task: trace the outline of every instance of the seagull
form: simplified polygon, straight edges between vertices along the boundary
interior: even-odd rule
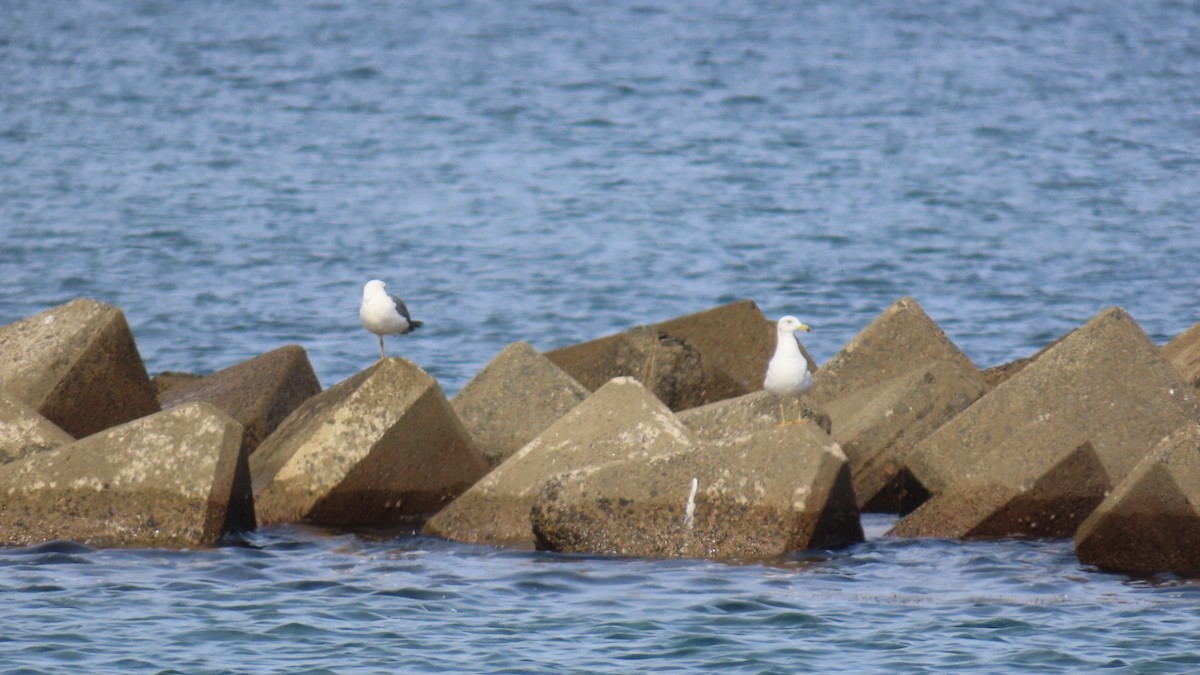
[[[359,313],[362,324],[365,329],[379,336],[381,355],[380,360],[385,359],[384,343],[383,336],[406,334],[423,325],[423,321],[413,320],[404,302],[397,296],[388,294],[384,282],[380,280],[371,280],[365,284]]]
[[[813,378],[808,369],[808,363],[800,349],[796,331],[811,332],[811,328],[799,321],[796,317],[788,315],[781,318],[777,323],[777,344],[775,352],[768,365],[764,382],[764,389],[780,398],[780,425],[785,425],[783,397],[798,397],[810,390],[813,385]],[[799,417],[795,422],[803,422]]]

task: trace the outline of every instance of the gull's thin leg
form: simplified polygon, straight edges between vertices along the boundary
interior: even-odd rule
[[[384,340],[382,335],[380,335],[379,338],[381,354],[380,360],[384,360],[385,356],[384,345]]]

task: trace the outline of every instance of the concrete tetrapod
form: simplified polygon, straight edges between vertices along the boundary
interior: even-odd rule
[[[447,504],[487,472],[487,463],[472,443],[435,379],[407,359],[389,357],[304,402],[250,457],[259,524],[302,522],[329,525],[388,525],[426,517]]]
[[[158,397],[164,409],[195,401],[208,401],[240,422],[244,428],[244,445],[251,454],[282,422],[297,407],[307,399],[321,392],[321,388],[304,349],[297,345],[287,345],[204,377],[180,382]]]
[[[79,298],[65,304],[0,328],[0,385],[11,395],[23,401],[73,437],[79,438],[160,411],[155,393],[123,313],[117,307],[85,298]]]
[[[519,342],[507,346],[495,357],[451,399],[451,404],[470,434],[473,440],[492,466],[497,466],[587,397],[591,392],[527,343]]]
[[[1200,416],[1192,390],[1128,314],[1117,307],[1101,313],[919,443],[906,457],[903,478],[910,501],[902,506],[902,514],[915,509],[924,499],[950,488],[967,474],[992,471],[980,462],[1005,462],[1007,457],[992,452],[1015,436],[1036,447],[1055,451],[1073,445],[1058,436],[1078,434],[1090,443],[1112,484],[1119,483],[1165,434]],[[1033,429],[1044,427],[1045,433],[1021,433],[1027,427]]]
[[[193,403],[127,423],[80,440],[0,466],[0,544],[25,545],[64,538],[93,546],[189,547],[215,545],[226,533],[253,529],[255,524],[246,458],[241,446],[241,426],[208,403]]]
[[[1137,574],[1168,572],[1191,577],[1200,577],[1200,425],[1190,423],[1166,437],[1145,457],[1080,526],[1075,536],[1075,548],[1080,561],[1108,570]]]
[[[846,458],[836,443],[814,424],[801,424],[769,429],[734,439],[718,441],[666,456],[640,457],[559,475],[546,483],[533,509],[532,521],[539,548],[557,551],[629,556],[743,559],[775,557],[803,549],[836,547],[864,540]]]
[[[428,521],[424,529],[425,534],[474,543],[511,544],[532,546],[534,539],[530,521],[530,511],[544,482],[559,473],[636,457],[663,455],[692,447],[694,439],[663,403],[634,378],[616,378],[595,392]]]

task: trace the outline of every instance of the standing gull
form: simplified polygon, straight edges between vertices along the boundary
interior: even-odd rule
[[[383,336],[406,334],[423,325],[422,321],[413,320],[404,302],[397,296],[388,294],[384,282],[379,280],[371,280],[364,286],[362,302],[360,308],[360,319],[365,329],[379,336],[381,355],[380,360],[385,359],[384,343]]]
[[[810,332],[811,328],[792,316],[788,315],[781,318],[777,323],[777,344],[775,352],[768,365],[763,389],[780,398],[780,425],[785,424],[783,397],[798,397],[810,390],[813,385],[813,378],[808,369],[808,363],[802,352],[795,334],[798,330]],[[803,421],[798,417],[797,422]]]

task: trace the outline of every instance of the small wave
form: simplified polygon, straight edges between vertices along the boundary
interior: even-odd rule
[[[423,588],[411,587],[399,588],[373,591],[372,595],[379,597],[401,598],[403,599],[425,601],[445,601],[457,597],[456,594]]]
[[[20,548],[16,548],[5,551],[5,555],[30,556],[45,556],[62,555],[68,557],[77,557],[93,553],[95,549],[74,541],[64,540],[57,540]]]
[[[570,123],[570,126],[590,128],[611,128],[619,126],[618,124],[610,120],[603,118],[589,118],[576,121]]]
[[[265,631],[266,635],[293,639],[334,638],[339,632],[306,623],[293,621],[273,627]],[[216,630],[218,635],[230,632],[222,630]]]
[[[763,105],[767,103],[767,98],[757,95],[734,95],[722,99],[721,104],[728,106],[752,106]]]

